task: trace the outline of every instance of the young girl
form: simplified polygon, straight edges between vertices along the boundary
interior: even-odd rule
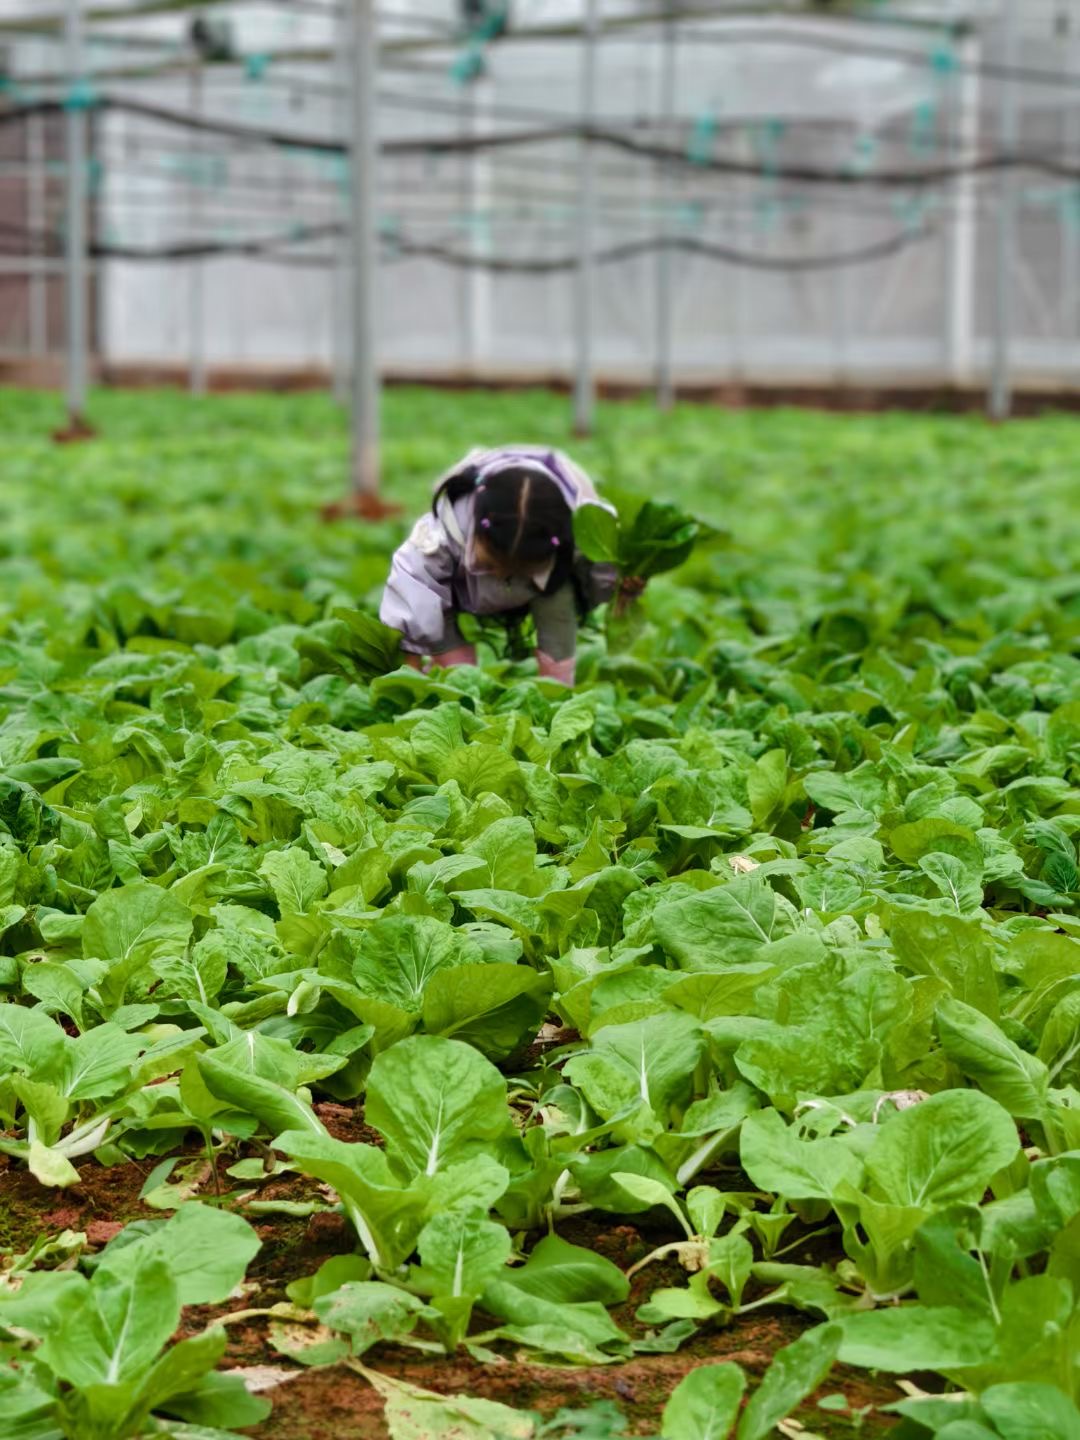
[[[383,622],[401,632],[408,663],[419,668],[425,655],[443,667],[476,663],[475,647],[464,643],[456,618],[462,613],[516,620],[529,613],[535,624],[539,674],[573,686],[578,616],[611,598],[619,581],[616,567],[591,563],[575,549],[571,515],[582,503],[601,503],[586,473],[561,452],[522,446],[488,451],[474,450],[437,482],[431,513],[420,518],[407,541],[395,553],[380,612]]]

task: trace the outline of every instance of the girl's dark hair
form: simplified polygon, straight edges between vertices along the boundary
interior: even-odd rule
[[[557,483],[550,477],[528,467],[507,467],[478,483],[476,468],[465,469],[449,477],[437,490],[433,504],[435,512],[444,496],[451,505],[468,493],[475,495],[474,518],[479,538],[487,550],[521,573],[537,570],[553,560],[556,564],[545,589],[549,594],[571,578],[573,571],[574,538],[571,509]]]

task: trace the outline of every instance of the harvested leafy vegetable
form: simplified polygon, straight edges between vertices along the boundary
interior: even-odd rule
[[[583,505],[574,515],[575,540],[582,552],[592,561],[616,564],[625,575],[643,580],[680,567],[689,557],[697,541],[716,536],[718,532],[701,520],[685,514],[673,504],[651,500],[622,503],[618,515],[601,505]]]
[[[617,514],[605,506],[592,504],[582,506],[574,515],[575,542],[582,553],[591,561],[616,565],[620,573],[620,582],[613,606],[614,617],[620,620],[639,597],[647,581],[655,576],[678,569],[688,560],[697,543],[719,538],[720,532],[702,520],[685,514],[674,504],[625,495],[620,497]]]

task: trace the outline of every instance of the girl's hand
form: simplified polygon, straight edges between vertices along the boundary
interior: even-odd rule
[[[539,677],[555,680],[562,684],[572,688],[575,682],[576,668],[576,656],[571,656],[562,660],[557,660],[537,648],[536,655]]]
[[[462,645],[432,657],[432,665],[441,668],[454,668],[460,666],[475,666],[477,662],[477,656],[475,647],[471,645]]]
[[[646,580],[639,577],[625,576],[620,578],[614,604],[614,612],[617,617],[621,617],[642,594],[646,586]]]

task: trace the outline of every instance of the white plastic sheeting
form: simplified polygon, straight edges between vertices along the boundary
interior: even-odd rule
[[[660,178],[654,161],[598,143],[598,251],[667,234],[734,252],[747,264],[679,253],[673,259],[673,355],[677,377],[766,381],[984,378],[994,316],[996,175],[921,188],[792,183],[773,172],[795,163],[851,171],[914,170],[994,149],[1001,81],[995,74],[999,1],[942,3],[874,6],[876,21],[756,13],[771,7],[732,4],[733,19],[682,19],[677,49],[676,123],[660,127],[662,42],[659,25],[608,28],[599,51],[600,126],[695,155],[743,160],[753,173],[738,177],[685,163]],[[464,256],[529,262],[576,256],[575,140],[568,138],[477,152],[383,157],[380,359],[388,369],[420,371],[571,373],[573,274],[493,274],[405,256],[402,246],[431,244]],[[104,118],[98,232],[104,241],[150,248],[196,238],[223,245],[254,237],[293,237],[292,259],[331,258],[334,243],[307,240],[310,229],[347,217],[347,167],[337,158],[233,144],[118,113]],[[389,25],[380,83],[381,139],[502,133],[578,123],[580,57],[576,38],[511,39],[486,48],[487,78],[465,85],[455,76],[463,45],[402,49],[399,42],[429,35],[420,17],[451,22],[457,8],[441,0],[395,1],[403,20]],[[332,269],[243,258],[203,260],[203,347],[208,363],[329,366],[340,347],[341,277]],[[235,35],[247,65],[209,70],[204,87],[206,114],[320,138],[342,132],[331,54],[339,43],[333,18],[249,4],[235,10]],[[1031,170],[1017,176],[1020,218],[1013,274],[1015,370],[1029,381],[1080,377],[1080,183]],[[193,349],[189,262],[109,261],[104,270],[102,348],[113,361],[187,361]],[[600,373],[647,379],[656,349],[656,260],[647,254],[597,268],[593,354]],[[1070,86],[1034,78],[1019,85],[1022,149],[1080,163],[1080,78]],[[1023,0],[1020,64],[1031,72],[1080,74],[1080,2]],[[184,111],[190,103],[189,78],[102,81],[101,89]],[[576,0],[518,0],[517,22],[535,29],[581,18]],[[896,242],[888,258],[831,269],[799,269],[802,264]],[[186,21],[175,13],[141,22],[156,43],[180,40]],[[916,19],[973,19],[973,38],[954,43]],[[19,67],[47,69],[56,48],[19,41]],[[604,1],[605,22],[635,12],[658,16],[663,3]],[[119,51],[102,42],[92,56],[99,67],[119,65]],[[313,55],[306,62],[267,59],[283,49]]]

